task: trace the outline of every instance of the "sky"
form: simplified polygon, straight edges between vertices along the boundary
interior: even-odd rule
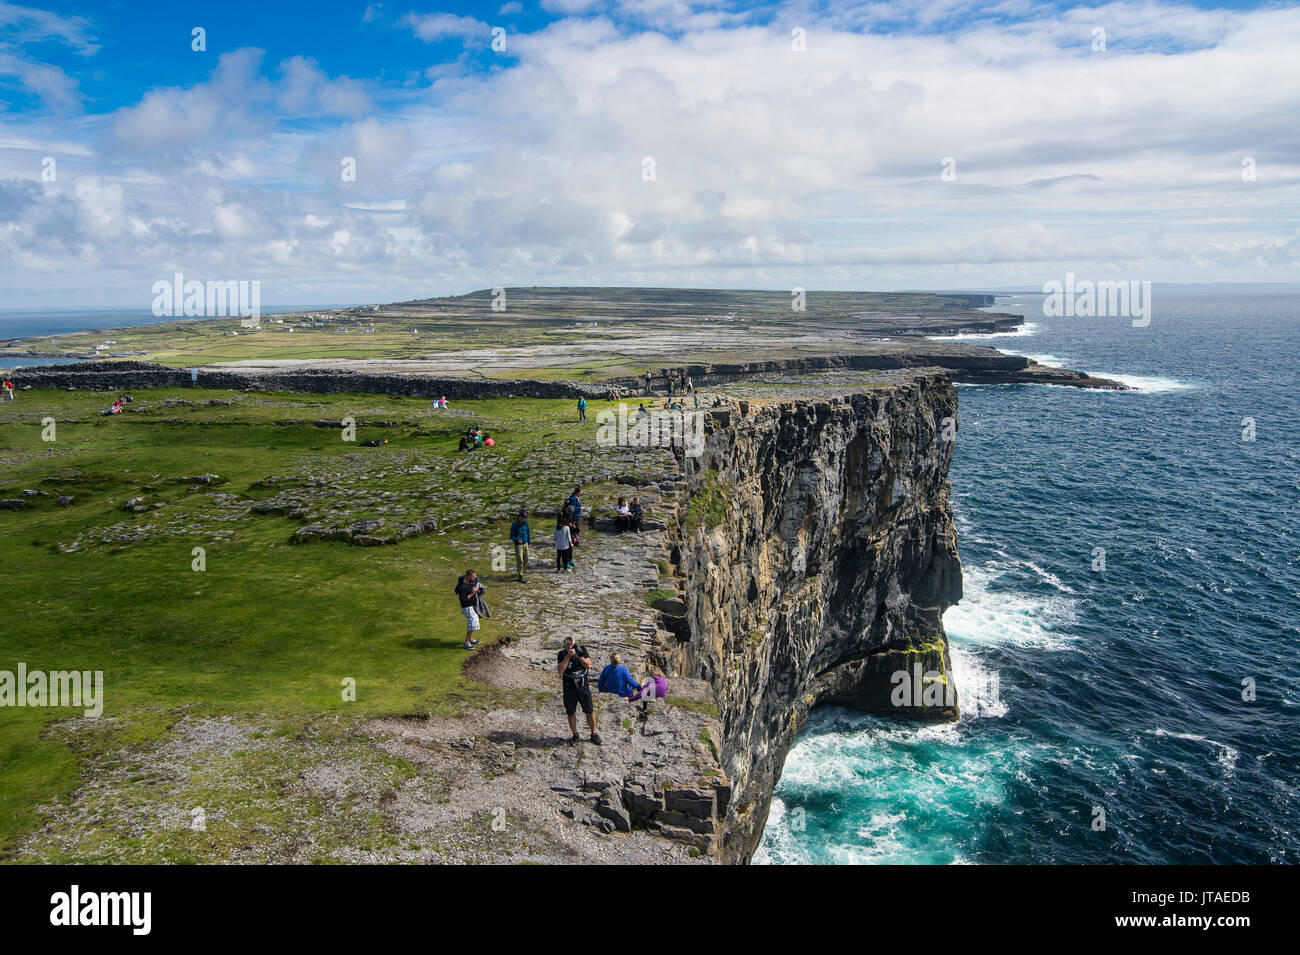
[[[389,302],[512,285],[613,285],[877,290],[1036,287],[1072,272],[1081,278],[1165,282],[1297,282],[1300,274],[1300,5],[1281,3],[1119,2],[1100,4],[997,2],[558,0],[418,5],[401,2],[101,2],[0,5],[0,308],[150,307],[153,283],[181,271],[188,280],[260,280],[264,306]]]

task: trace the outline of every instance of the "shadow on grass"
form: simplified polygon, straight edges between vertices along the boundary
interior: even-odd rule
[[[402,645],[409,648],[418,650],[441,649],[452,649],[464,641],[454,641],[441,640],[433,638],[417,638],[408,641],[404,641]]]

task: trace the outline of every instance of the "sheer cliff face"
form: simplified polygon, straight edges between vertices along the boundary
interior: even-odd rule
[[[954,387],[940,375],[838,399],[741,402],[738,411],[711,413],[702,456],[685,458],[688,490],[674,555],[686,581],[687,633],[675,654],[677,670],[712,681],[723,726],[723,760],[735,791],[723,826],[722,859],[747,862],[759,839],[787,752],[812,706],[829,702],[902,718],[949,720],[958,716],[941,613],[960,597],[961,577],[947,481],[957,403]]]

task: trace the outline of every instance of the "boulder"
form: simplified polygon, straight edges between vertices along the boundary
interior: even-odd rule
[[[623,805],[621,800],[616,797],[612,788],[604,792],[595,807],[597,814],[612,823],[614,829],[621,832],[631,832],[631,820],[627,810]]]

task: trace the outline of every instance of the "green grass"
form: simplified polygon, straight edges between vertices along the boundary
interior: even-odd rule
[[[704,472],[701,484],[688,498],[684,525],[687,534],[700,528],[710,531],[722,523],[730,506],[730,488],[718,480],[717,470],[709,469]]]
[[[654,607],[656,603],[665,600],[672,599],[676,597],[675,591],[666,589],[656,589],[648,592],[646,596],[646,602],[647,606]]]
[[[179,718],[236,714],[290,721],[321,714],[352,720],[387,714],[451,714],[504,701],[508,693],[468,681],[461,675],[463,624],[452,590],[457,573],[473,563],[489,582],[514,576],[491,571],[491,545],[507,541],[506,524],[488,520],[522,503],[557,505],[573,483],[573,475],[539,462],[539,455],[558,455],[582,475],[596,465],[595,427],[573,423],[571,402],[496,400],[461,403],[474,417],[432,414],[426,402],[357,395],[267,395],[184,389],[139,391],[127,414],[112,419],[95,416],[111,399],[101,393],[33,391],[0,406],[0,498],[19,498],[24,488],[49,492],[22,511],[0,510],[0,574],[5,584],[5,643],[0,670],[103,670],[106,721],[76,749],[52,724],[81,714],[69,709],[0,708],[0,855],[40,820],[36,808],[76,789],[91,762],[114,750],[161,739]],[[461,529],[377,547],[288,543],[299,522],[277,514],[245,514],[248,504],[282,492],[257,483],[271,475],[322,475],[338,489],[318,492],[349,521],[396,511]],[[394,428],[359,428],[357,437],[384,436],[390,444],[369,450],[341,440],[339,430],[278,422],[348,417],[406,422]],[[497,449],[457,454],[457,435],[474,419],[500,439]],[[138,495],[163,507],[138,514],[122,510],[122,503]],[[588,507],[616,494],[613,483],[587,487]],[[196,485],[176,478],[219,473],[220,484]],[[57,422],[57,442],[40,440],[45,416]],[[356,702],[342,700],[343,678],[356,680]],[[206,549],[206,571],[192,570],[194,547]],[[130,531],[152,527],[141,540],[128,540]],[[70,507],[56,504],[60,493],[75,497]],[[414,462],[428,471],[403,474]],[[234,403],[210,408],[212,397]]]

